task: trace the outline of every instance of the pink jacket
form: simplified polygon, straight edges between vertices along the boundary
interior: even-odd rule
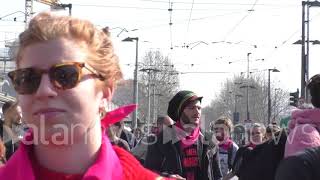
[[[283,156],[287,157],[295,154],[300,151],[304,150],[305,148],[312,147],[320,146],[320,135],[318,129],[320,129],[320,109],[316,108],[315,109],[311,109],[297,110],[293,112],[292,113],[292,118],[289,123],[289,136],[288,136],[285,148],[285,155]]]

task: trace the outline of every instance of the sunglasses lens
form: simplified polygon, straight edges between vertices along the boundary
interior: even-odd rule
[[[74,87],[78,84],[79,81],[81,68],[74,64],[68,64],[66,65],[59,65],[54,67],[50,69],[49,75],[52,83],[53,83],[56,88],[61,89],[70,89]]]
[[[32,68],[25,68],[23,69],[19,69],[11,72],[10,71],[8,75],[10,78],[16,91],[20,94],[31,94],[35,92],[38,88],[41,80],[41,72],[38,72]]]

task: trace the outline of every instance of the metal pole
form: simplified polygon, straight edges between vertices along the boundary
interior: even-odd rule
[[[136,42],[136,57],[135,62],[134,79],[134,85],[133,90],[134,88],[133,95],[133,100],[134,104],[138,104],[138,43],[139,39],[137,38],[135,38]],[[137,117],[138,109],[136,108],[133,113],[132,119],[133,117],[132,124],[132,128],[135,129],[137,128]]]
[[[156,122],[156,111],[155,98],[155,83],[154,81],[153,88],[153,122]]]
[[[151,71],[148,71],[148,108],[147,119],[148,117],[147,122],[147,128],[148,126],[147,131],[148,135],[150,132],[150,118],[151,120],[150,106],[151,102],[150,101],[150,93],[151,95],[150,90],[150,75]]]
[[[271,69],[268,69],[268,122],[266,123],[270,124],[271,110],[271,104],[270,89],[271,89],[270,86],[270,73]]]
[[[246,89],[247,87],[246,91],[247,101],[246,106],[247,104],[247,120],[251,119],[250,118],[249,107],[249,72],[250,74],[249,69],[249,57],[251,53],[247,53],[247,84]]]
[[[302,1],[302,36],[302,40],[301,45],[302,43],[301,50],[301,98],[305,98],[305,73],[306,67],[305,44],[305,8],[306,2],[304,1]]]
[[[235,102],[234,111],[236,114],[237,110],[237,95],[235,93]]]
[[[305,84],[305,100],[308,104],[309,100],[308,102],[308,90],[306,88],[306,83],[309,79],[309,41],[310,43],[309,34],[309,6],[310,8],[309,4],[306,6],[307,10],[306,25],[307,27],[306,32],[307,36],[306,43],[306,48],[305,65],[305,82],[304,80]],[[309,0],[308,1],[309,3]]]
[[[274,108],[274,114],[273,119],[275,120],[276,119],[277,111],[276,105],[277,99],[277,92],[278,88],[275,88],[274,91],[274,104],[273,102],[274,106],[273,104]]]

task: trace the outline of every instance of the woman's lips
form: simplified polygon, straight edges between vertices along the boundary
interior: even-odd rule
[[[65,112],[65,110],[56,108],[43,108],[41,109],[40,109],[34,112],[33,115],[41,118],[44,118],[44,120],[52,118]]]

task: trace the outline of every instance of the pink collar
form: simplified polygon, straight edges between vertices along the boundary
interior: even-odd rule
[[[119,160],[108,139],[105,135],[102,139],[102,142],[99,154],[94,164],[88,169],[83,178],[84,180],[93,178],[104,180],[110,180],[115,179],[119,180],[122,179],[122,167]],[[32,168],[32,163],[28,154],[32,152],[33,145],[28,145],[21,143],[18,150],[14,154],[7,163],[0,171],[0,179],[3,179],[3,177],[10,179],[20,180],[27,179],[34,180],[36,179]]]

